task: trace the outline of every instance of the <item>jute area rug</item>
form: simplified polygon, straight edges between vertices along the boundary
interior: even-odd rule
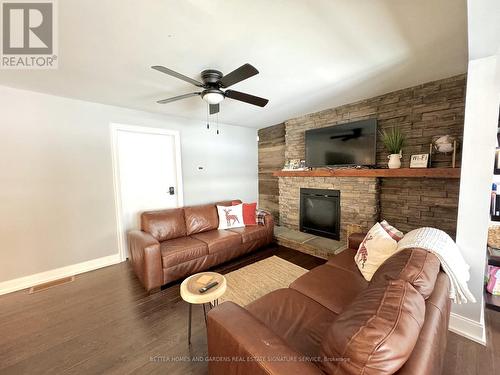
[[[277,256],[273,256],[224,275],[227,281],[227,289],[224,295],[219,299],[219,303],[226,301],[231,301],[239,305],[244,306],[266,294],[277,289],[286,288],[296,279],[309,271]]]

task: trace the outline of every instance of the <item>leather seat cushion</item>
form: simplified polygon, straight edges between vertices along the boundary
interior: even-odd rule
[[[207,205],[202,205],[198,206],[186,207],[184,209],[185,222],[187,235],[213,230],[218,228],[219,223],[217,211],[216,206],[211,204]]]
[[[246,306],[246,308],[250,313],[282,338],[294,349],[298,352],[308,356],[318,356],[320,345],[324,335],[335,320],[337,315],[306,296],[292,289],[279,289],[265,295]]]
[[[390,279],[400,279],[408,281],[426,299],[430,296],[434,289],[437,277],[440,271],[440,261],[435,255],[428,251],[418,248],[405,249],[395,254],[386,260],[377,270],[374,274],[371,282],[374,283]]]
[[[242,238],[242,243],[245,243],[265,239],[267,235],[267,230],[265,226],[259,225],[251,226],[238,228],[228,229],[231,231],[239,234]]]
[[[335,313],[340,314],[348,304],[352,302],[359,293],[367,287],[368,283],[363,277],[353,277],[351,272],[343,269],[327,265],[323,265],[317,267],[300,277],[291,284],[290,287],[309,297]]]
[[[208,254],[208,247],[206,243],[189,237],[184,237],[165,241],[160,243],[160,252],[161,252],[163,268],[171,267],[195,259],[202,257]]]
[[[184,216],[184,208],[176,208],[174,209],[170,209],[158,211],[150,211],[142,213],[141,218],[141,227],[143,231],[149,233],[157,240],[161,242],[170,239],[182,237],[186,236],[186,228]]]
[[[357,249],[346,249],[328,260],[327,265],[332,266],[343,269],[359,276],[363,277],[358,268],[354,260],[355,254],[356,256]]]
[[[322,365],[327,373],[365,374],[369,373],[378,374],[392,374],[402,367],[412,353],[424,322],[425,308],[425,302],[421,294],[413,288],[411,284],[403,280],[389,280],[385,283],[371,284],[359,294],[357,298],[340,314],[328,331],[321,345],[321,355],[328,358],[349,358],[349,361],[340,361],[334,362],[324,361]]]
[[[208,250],[209,254],[225,250],[234,250],[242,244],[241,236],[237,233],[231,231],[225,230],[211,230],[211,231],[200,233],[194,234],[190,237],[202,241],[208,245]]]

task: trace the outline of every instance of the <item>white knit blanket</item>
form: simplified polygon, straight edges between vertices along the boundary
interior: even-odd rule
[[[454,302],[459,304],[470,302],[475,303],[476,301],[469,289],[467,283],[470,279],[469,266],[465,261],[458,247],[451,237],[443,231],[434,228],[424,227],[409,232],[399,241],[397,251],[413,247],[425,249],[437,256],[445,273],[448,275],[451,284],[450,297]]]

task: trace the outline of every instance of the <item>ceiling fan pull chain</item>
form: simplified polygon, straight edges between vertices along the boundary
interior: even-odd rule
[[[219,132],[219,114],[217,111],[216,117],[217,115],[216,119],[217,123],[217,129],[216,133],[217,135],[221,134]]]
[[[207,113],[206,111],[207,117],[207,127],[208,131],[210,129],[209,120],[209,104],[207,104]]]

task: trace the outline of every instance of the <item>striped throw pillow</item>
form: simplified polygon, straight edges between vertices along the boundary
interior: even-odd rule
[[[398,242],[404,237],[404,234],[396,228],[392,226],[385,220],[383,220],[380,224],[385,231],[391,236],[391,238]]]

